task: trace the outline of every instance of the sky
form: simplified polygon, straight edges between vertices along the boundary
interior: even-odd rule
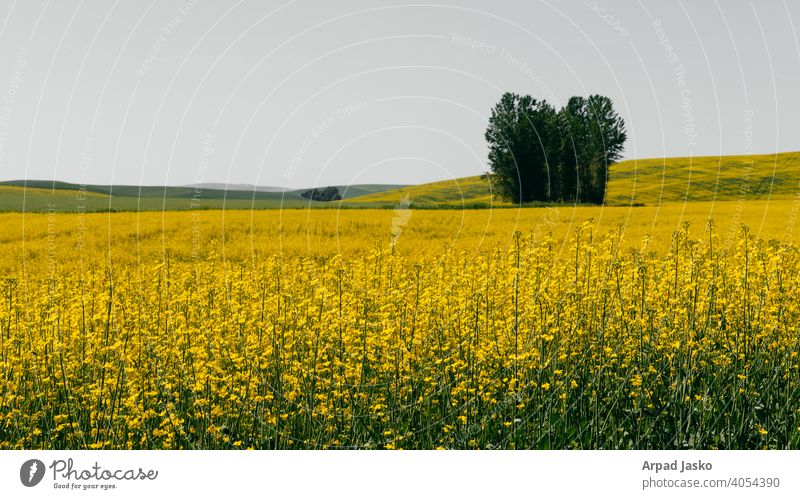
[[[0,0],[0,180],[40,179],[92,184],[175,185],[221,183],[300,187],[373,183],[412,184],[480,174],[488,168],[484,133],[491,108],[505,91],[528,94],[560,107],[572,95],[604,94],[612,98],[629,131],[624,158],[724,155],[800,150],[800,41],[800,3],[784,1],[650,1],[640,0],[502,1],[299,0],[295,1],[121,0]]]

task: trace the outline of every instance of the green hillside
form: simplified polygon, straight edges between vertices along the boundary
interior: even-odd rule
[[[501,202],[497,199],[493,199],[490,183],[479,176],[474,176],[404,187],[348,199],[344,204],[352,206],[387,206],[402,203],[406,200],[414,207],[442,205],[456,207],[471,207],[496,205]]]
[[[343,199],[349,199],[386,191],[400,189],[408,186],[393,184],[359,184],[353,185],[336,186],[341,194]],[[290,192],[300,193],[302,190],[292,191]]]
[[[264,192],[249,190],[231,190],[166,186],[135,186],[81,185],[57,181],[28,180],[30,181],[0,181],[0,211],[52,212],[141,211],[204,209],[267,209],[313,207],[322,208],[335,207],[339,204],[310,201],[300,195],[305,189],[282,192]],[[344,198],[368,195],[379,191],[401,187],[397,185],[363,184],[338,187]]]
[[[21,211],[42,212],[50,210],[64,212],[179,210],[194,209],[266,209],[310,207],[319,208],[391,208],[403,205],[420,208],[476,208],[513,206],[492,195],[490,183],[479,176],[473,176],[411,186],[372,184],[337,186],[345,199],[341,202],[322,202],[310,201],[300,196],[304,189],[284,192],[266,192],[247,190],[230,190],[187,187],[83,185],[61,182],[43,181],[14,181],[0,182],[0,211]],[[606,200],[609,205],[645,204],[650,205],[690,201],[784,199],[796,196],[800,190],[800,151],[767,155],[658,158],[624,161],[611,166]]]
[[[607,195],[607,204],[625,204],[638,203],[652,205],[671,202],[725,200],[777,199],[795,196],[800,190],[800,152],[791,152],[763,155],[735,156],[711,156],[688,158],[659,158],[624,161],[611,167]]]

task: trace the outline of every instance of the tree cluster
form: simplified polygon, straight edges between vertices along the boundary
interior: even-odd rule
[[[614,110],[612,100],[605,96],[573,97],[558,111],[546,101],[535,99],[529,95],[518,95],[510,92],[504,94],[492,110],[485,136],[488,143],[492,185],[501,196],[516,203],[539,201],[546,202],[571,202],[600,204],[604,203],[609,166],[618,161],[622,154],[626,135],[624,120]]]
[[[342,198],[337,187],[330,186],[323,188],[314,188],[301,193],[301,197],[317,201],[334,201],[341,200]]]

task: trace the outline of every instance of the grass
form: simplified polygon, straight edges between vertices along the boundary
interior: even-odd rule
[[[800,188],[800,151],[762,155],[659,158],[623,161],[610,169],[607,200],[608,204],[622,204],[641,203],[652,205],[674,202],[724,200],[784,199],[796,195]]]
[[[270,209],[314,207],[319,208],[334,208],[338,204],[311,201],[301,196],[304,189],[282,192],[261,192],[249,190],[227,190],[189,187],[81,185],[63,182],[35,181],[12,181],[0,182],[0,212],[36,212],[85,213],[115,211],[171,211],[217,209]],[[398,188],[398,185],[380,184],[363,184],[347,186],[337,186],[345,198],[367,195],[381,190]]]
[[[354,206],[385,205],[402,205],[405,201],[415,208],[434,205],[445,205],[449,207],[472,206],[491,206],[505,203],[493,198],[490,183],[479,176],[472,176],[394,189],[351,198],[347,200],[343,204]]]

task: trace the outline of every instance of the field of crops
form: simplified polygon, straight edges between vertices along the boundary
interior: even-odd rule
[[[726,201],[748,199],[780,199],[794,197],[800,185],[800,153],[796,152],[755,155],[654,158],[623,161],[610,167],[607,202],[613,204],[644,204],[651,205],[692,201],[719,200]]]
[[[632,208],[565,207],[461,211],[391,210],[304,210],[0,215],[0,448],[216,449],[241,448],[800,448],[800,252],[795,224],[800,203],[787,201],[724,202]]]

